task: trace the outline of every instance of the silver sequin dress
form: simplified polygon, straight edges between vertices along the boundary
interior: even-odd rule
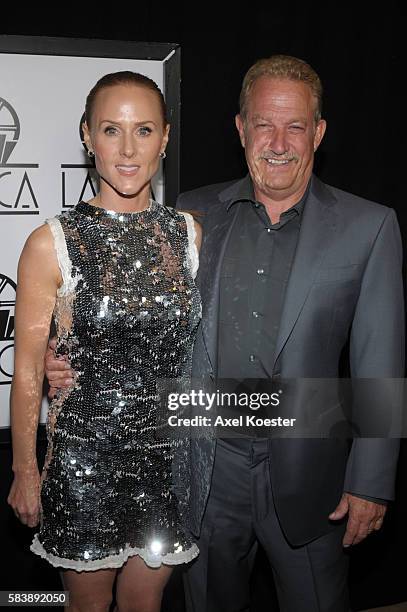
[[[73,389],[60,390],[50,406],[47,423],[48,449],[42,476],[40,532],[35,535],[31,549],[54,565],[79,571],[122,566],[130,556],[138,554],[150,567],[188,562],[199,552],[182,524],[172,470],[176,442],[156,436],[157,380],[188,376],[194,338],[200,315],[200,297],[193,280],[197,266],[194,223],[190,215],[182,214],[151,201],[148,210],[136,213],[116,213],[81,202],[71,211],[49,220],[63,281],[58,292],[54,315],[57,331],[57,354],[67,355],[77,376]]]

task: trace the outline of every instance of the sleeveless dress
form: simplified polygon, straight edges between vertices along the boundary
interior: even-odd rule
[[[189,376],[194,338],[201,314],[200,296],[193,280],[198,266],[194,224],[191,216],[165,207],[151,200],[148,210],[131,213],[116,213],[81,202],[72,210],[47,221],[52,232],[63,282],[57,294],[54,316],[57,332],[57,355],[67,355],[76,376],[73,388],[59,390],[49,409],[47,424],[48,448],[42,475],[40,532],[35,535],[31,549],[55,566],[81,571],[120,567],[133,555],[139,555],[150,567],[188,562],[199,553],[181,519],[181,503],[176,494],[179,487],[173,473],[178,442],[156,436],[157,398],[157,380]],[[184,466],[189,457],[184,447],[181,462]]]

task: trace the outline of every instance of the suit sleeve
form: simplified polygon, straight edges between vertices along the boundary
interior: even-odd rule
[[[402,250],[400,233],[395,213],[391,208],[383,221],[374,243],[364,273],[350,336],[350,364],[352,378],[377,379],[404,377],[405,342],[404,335],[404,307],[402,273]],[[344,486],[344,490],[357,495],[391,500],[394,496],[394,485],[399,449],[399,440],[394,438],[360,438],[354,439],[348,461]],[[389,407],[380,405],[380,410],[385,410]]]
[[[206,214],[211,206],[218,201],[218,194],[219,190],[216,185],[197,189],[192,191],[182,193],[178,196],[175,207],[178,210],[182,210],[190,212],[195,212],[203,214]]]
[[[177,210],[181,210],[188,207],[186,203],[185,200],[186,199],[183,193],[182,193],[178,195],[176,202],[175,207]]]

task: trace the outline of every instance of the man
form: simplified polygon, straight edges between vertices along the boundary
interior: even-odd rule
[[[253,65],[244,78],[236,122],[250,174],[241,181],[198,189],[180,196],[177,207],[206,210],[200,259],[199,285],[203,304],[203,316],[194,351],[194,375],[198,378],[274,379],[337,378],[341,354],[349,338],[350,375],[355,378],[403,377],[404,370],[403,310],[400,236],[394,211],[322,184],[312,173],[314,156],[327,128],[321,116],[322,87],[318,75],[305,62],[288,56],[272,56]],[[192,439],[194,477],[191,484],[191,527],[201,552],[186,574],[186,597],[190,612],[235,612],[249,609],[249,577],[257,541],[264,547],[273,570],[282,612],[314,611],[334,612],[347,610],[347,559],[342,548],[355,544],[382,525],[387,500],[392,499],[398,448],[396,440],[354,439],[350,453],[345,439],[244,439]]]

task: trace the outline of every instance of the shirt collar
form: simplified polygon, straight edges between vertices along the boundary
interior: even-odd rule
[[[244,201],[248,201],[254,203],[256,202],[254,194],[253,185],[249,174],[247,174],[245,178],[239,182],[240,184],[236,194],[229,202],[227,206],[228,212],[232,206],[238,202]]]
[[[249,202],[253,204],[259,204],[263,206],[261,202],[257,202],[254,195],[253,185],[249,174],[247,174],[245,178],[242,180],[237,192],[227,205],[227,212],[238,202]],[[290,214],[294,211],[301,216],[310,190],[311,178],[301,199],[289,209],[281,215]]]

